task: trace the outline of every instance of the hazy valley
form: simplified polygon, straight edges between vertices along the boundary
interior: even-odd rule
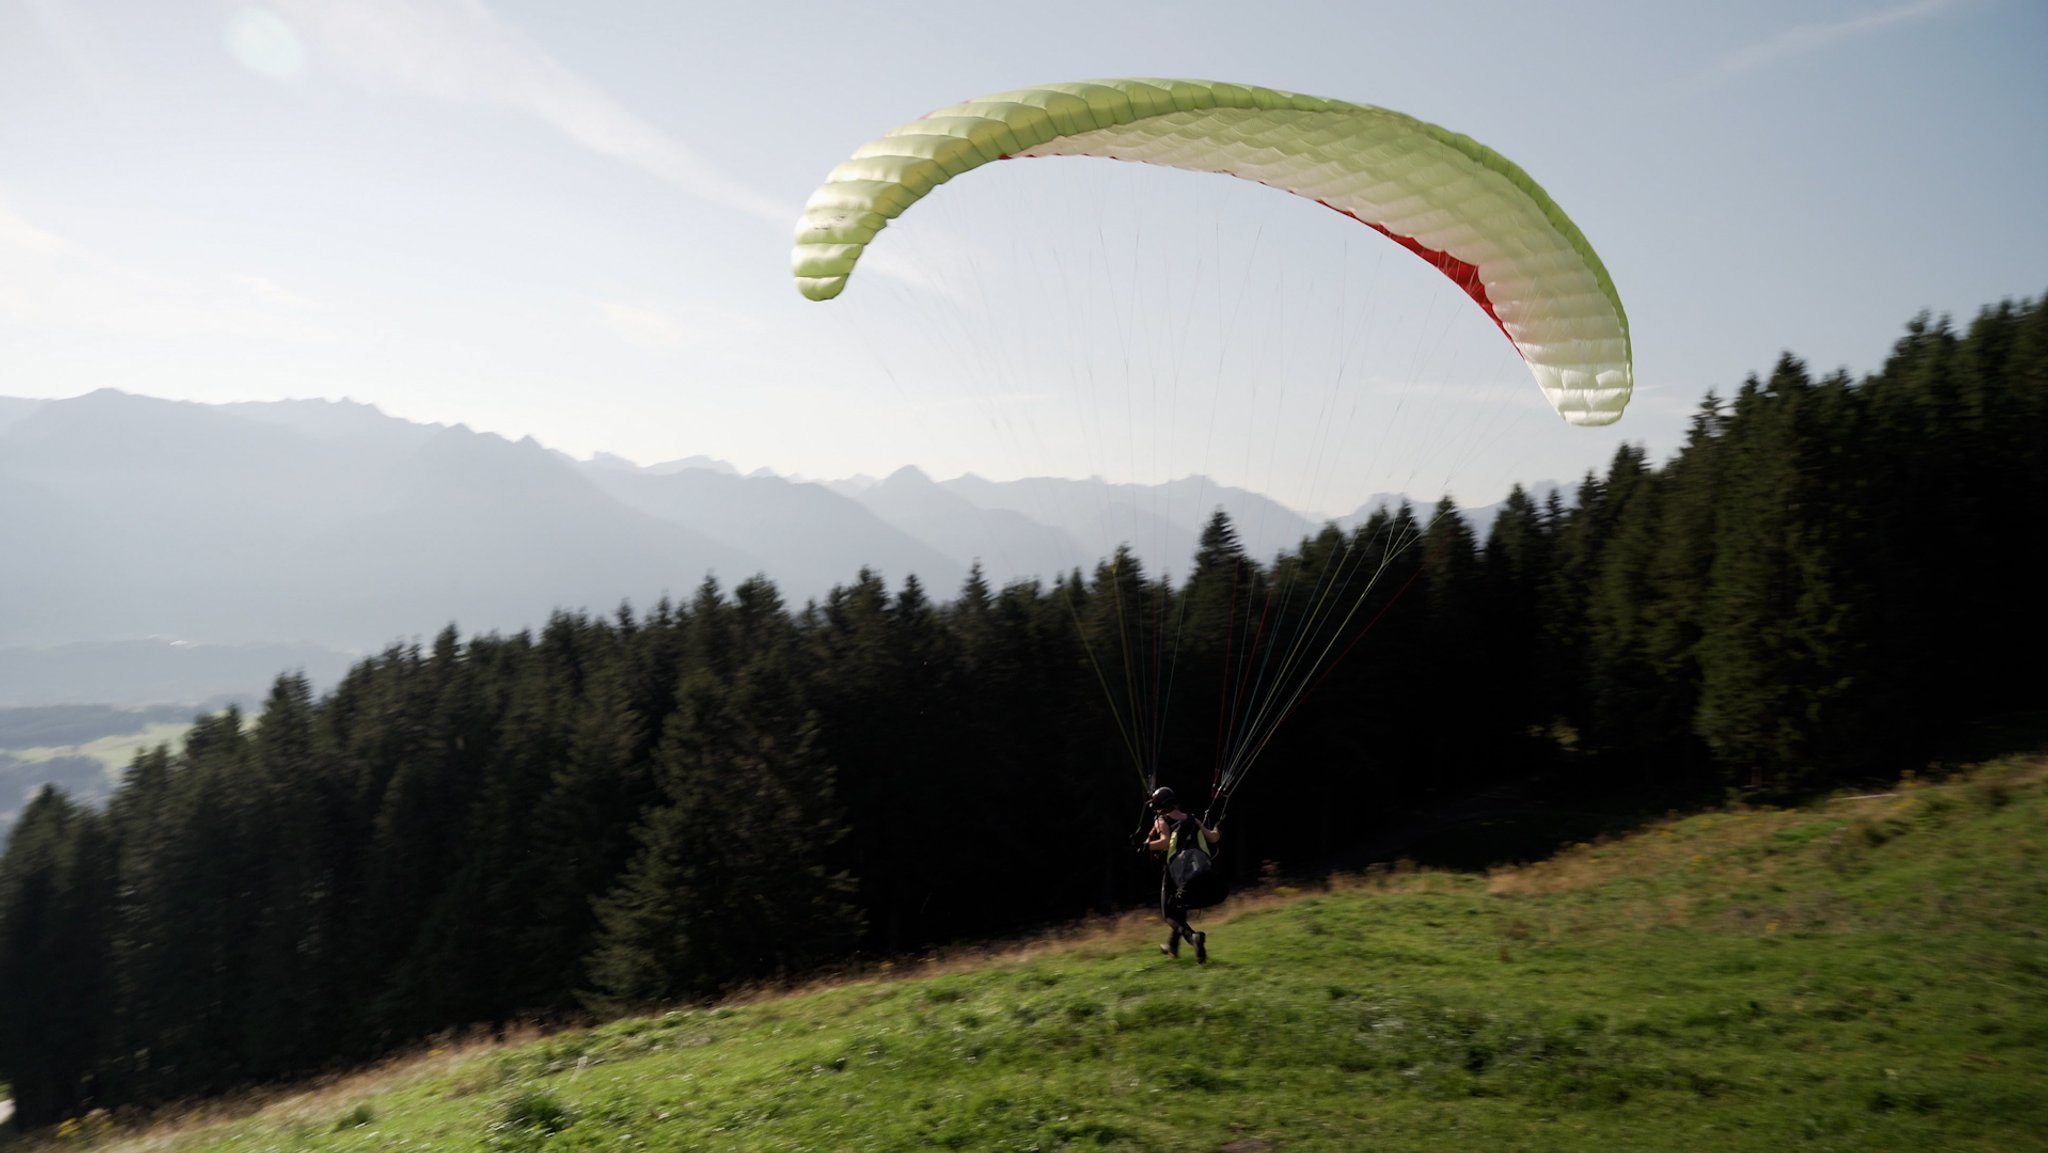
[[[139,706],[260,693],[277,671],[302,668],[317,685],[331,683],[355,657],[457,625],[466,632],[533,629],[555,608],[599,610],[689,596],[707,576],[727,587],[762,573],[797,607],[872,568],[894,587],[914,575],[936,599],[949,599],[977,563],[991,586],[1085,571],[1127,544],[1149,569],[1185,567],[1203,522],[1219,507],[1229,512],[1252,556],[1271,558],[1331,520],[1346,528],[1372,506],[1328,519],[1195,476],[1156,486],[1045,478],[1000,482],[970,475],[938,481],[908,466],[885,478],[814,482],[737,469],[704,456],[645,467],[605,454],[581,462],[532,441],[398,419],[356,402],[300,401],[206,405],[103,391],[65,400],[0,399],[0,551],[16,560],[0,569],[0,707],[86,703]],[[1483,537],[1491,508],[1465,514]]]

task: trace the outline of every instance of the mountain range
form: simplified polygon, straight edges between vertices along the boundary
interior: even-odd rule
[[[407,421],[351,401],[299,400],[208,405],[104,390],[60,401],[0,398],[0,668],[0,706],[62,703],[155,704],[261,691],[278,671],[294,666],[327,683],[355,656],[456,624],[467,632],[534,628],[555,608],[599,610],[689,597],[708,575],[726,587],[764,573],[792,604],[819,598],[870,568],[894,586],[914,574],[935,599],[950,599],[976,563],[992,585],[1086,570],[1126,543],[1152,571],[1184,572],[1203,525],[1218,507],[1229,513],[1249,553],[1264,559],[1294,547],[1324,522],[1254,493],[1194,476],[1155,486],[1047,478],[997,482],[971,475],[937,481],[911,466],[886,477],[809,482],[699,456],[645,467],[605,453],[583,462],[529,440]],[[1400,495],[1383,494],[1335,523],[1345,528]],[[1491,521],[1491,508],[1466,513],[1478,533]]]

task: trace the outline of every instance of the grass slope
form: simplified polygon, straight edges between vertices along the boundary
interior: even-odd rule
[[[1615,844],[1579,846],[1546,863],[1484,875],[1391,872],[1340,880],[1326,891],[1266,893],[1208,920],[1215,959],[1207,968],[1157,955],[1150,925],[1135,919],[1079,939],[728,1006],[681,1010],[508,1046],[432,1053],[312,1089],[100,1137],[97,1146],[136,1150],[673,1150],[1114,1149],[1149,1150],[2048,1149],[2048,759],[1997,762],[1960,781],[1782,811],[1717,812],[1671,821]]]
[[[82,757],[98,761],[110,781],[117,779],[133,760],[136,753],[165,744],[175,747],[193,726],[190,721],[178,722],[148,722],[135,732],[104,736],[77,744],[0,749],[1,753],[27,765],[65,758]]]

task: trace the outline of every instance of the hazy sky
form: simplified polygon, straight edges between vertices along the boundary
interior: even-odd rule
[[[447,422],[650,462],[698,453],[817,478],[919,465],[935,475],[1101,474],[1150,480],[1201,470],[1315,511],[1344,511],[1379,489],[1491,502],[1514,480],[1567,479],[1603,464],[1624,438],[1666,457],[1707,389],[1728,392],[1790,348],[1818,369],[1873,369],[1916,311],[1955,312],[2048,289],[2048,6],[2037,0],[1854,0],[1704,4],[1256,3],[817,4],[466,0],[0,0],[0,395],[60,398],[104,387],[202,401],[345,395],[407,418]],[[1605,259],[1630,314],[1638,400],[1611,430],[1570,429],[1549,412],[1500,334],[1447,281],[1377,237],[1305,202],[1234,182],[1102,162],[1043,160],[991,166],[942,190],[889,231],[840,302],[802,301],[787,274],[790,231],[807,192],[856,145],[937,105],[1033,82],[1134,75],[1221,78],[1388,106],[1469,134],[1522,164],[1573,217]]]

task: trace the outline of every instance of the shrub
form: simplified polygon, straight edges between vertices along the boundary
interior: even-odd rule
[[[573,1112],[551,1093],[539,1090],[528,1090],[515,1095],[507,1101],[501,1115],[500,1127],[530,1131],[552,1135],[567,1129],[574,1121]]]

